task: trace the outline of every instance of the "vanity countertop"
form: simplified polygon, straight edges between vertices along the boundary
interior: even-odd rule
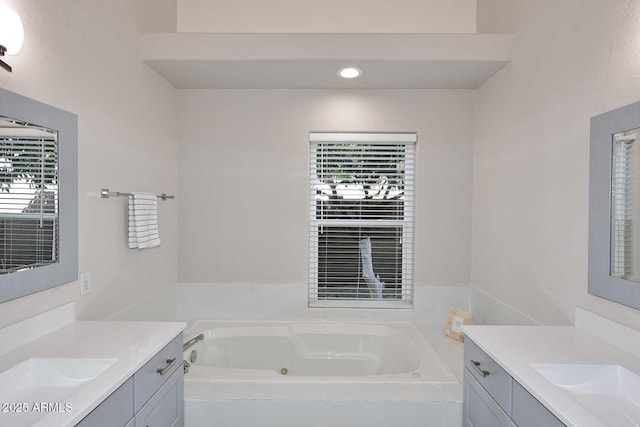
[[[41,338],[20,347],[0,357],[0,373],[5,371],[30,358],[112,358],[118,360],[100,375],[84,384],[77,391],[60,403],[59,412],[55,412],[55,408],[43,415],[37,416],[33,413],[33,402],[29,402],[28,413],[15,413],[7,404],[17,404],[22,402],[0,402],[0,425],[21,426],[25,425],[46,426],[73,426],[88,414],[102,401],[120,386],[186,327],[186,323],[178,322],[135,322],[113,321],[76,321]],[[0,388],[11,387],[11,384],[0,384]],[[65,412],[65,406],[71,410]]]
[[[595,337],[586,331],[569,326],[477,326],[464,326],[465,335],[472,340],[536,398],[542,403],[564,423],[568,426],[585,427],[610,427],[610,425],[597,418],[572,398],[567,392],[551,383],[533,368],[530,364],[607,364],[620,365],[636,374],[640,374],[640,359]]]

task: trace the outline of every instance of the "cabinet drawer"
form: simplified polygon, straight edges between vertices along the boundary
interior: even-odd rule
[[[155,394],[149,400],[136,415],[135,420],[135,427],[182,427],[184,421],[183,388],[184,390],[183,370],[178,368]]]
[[[501,367],[471,340],[467,337],[464,344],[464,357],[465,367],[474,378],[482,385],[505,412],[511,416],[511,376],[504,371]]]
[[[125,426],[134,415],[133,402],[133,379],[130,378],[90,413],[77,424],[76,427],[104,427]]]
[[[565,425],[543,405],[517,382],[513,380],[512,417],[513,421],[520,427],[564,427]]]
[[[463,427],[511,427],[511,421],[509,417],[499,406],[488,393],[471,374],[469,370],[465,368],[464,373],[463,421]]]
[[[182,356],[182,334],[180,334],[160,351],[148,362],[134,374],[134,402],[135,412],[139,411],[151,397],[177,369],[181,369],[183,361]],[[161,374],[158,370],[164,370]]]

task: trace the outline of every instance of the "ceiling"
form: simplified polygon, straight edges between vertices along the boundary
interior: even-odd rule
[[[209,89],[232,88],[269,89],[280,88],[303,89],[307,88],[330,89],[475,89],[512,60],[513,40],[511,35],[477,34],[227,34],[204,33],[161,33],[140,35],[140,55],[145,62],[178,89]],[[360,78],[347,80],[339,77],[336,71],[345,66],[356,66],[364,72]]]

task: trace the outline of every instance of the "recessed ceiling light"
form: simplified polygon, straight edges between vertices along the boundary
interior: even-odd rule
[[[348,79],[356,78],[361,76],[362,72],[360,69],[353,67],[346,67],[344,68],[343,68],[338,71],[338,75],[343,78]]]

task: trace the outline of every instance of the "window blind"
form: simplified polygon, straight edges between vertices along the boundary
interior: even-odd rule
[[[417,137],[415,133],[310,133],[310,205],[309,306],[355,306],[394,307],[411,306],[413,297],[413,248],[415,144]]]
[[[612,191],[613,195],[612,202],[612,251],[611,274],[615,277],[630,278],[633,273],[633,219],[634,193],[634,160],[635,134],[631,135],[620,134],[615,136],[612,175]]]
[[[0,275],[11,272],[57,262],[58,256],[58,161],[57,132],[46,129],[36,128],[21,123],[4,121],[0,131]]]

